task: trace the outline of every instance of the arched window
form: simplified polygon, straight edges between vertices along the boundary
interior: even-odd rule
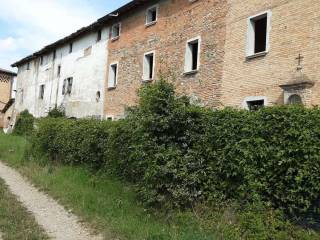
[[[288,100],[288,104],[291,105],[301,105],[303,104],[302,101],[301,97],[299,95],[295,94],[293,95],[291,95]]]

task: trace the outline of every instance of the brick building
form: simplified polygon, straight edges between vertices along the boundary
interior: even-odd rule
[[[14,98],[13,89],[14,78],[16,77],[16,73],[2,69],[0,69],[0,128],[6,128],[10,119],[8,119],[11,115],[8,111],[14,102]]]
[[[320,2],[316,0],[277,0],[273,1],[255,0],[240,1],[236,0],[230,0],[230,6],[227,16],[225,54],[222,84],[222,102],[224,106],[230,106],[249,107],[256,104],[275,105],[302,102],[306,106],[318,105],[320,101],[320,88],[319,84],[320,70],[319,66],[320,60],[319,52],[320,48],[319,40],[320,34]],[[262,42],[260,49],[254,49],[254,40]],[[258,39],[259,33],[262,37],[263,42]]]
[[[179,93],[191,96],[192,101],[205,106],[216,108],[228,106],[250,109],[255,109],[265,106],[296,103],[312,106],[320,104],[318,77],[319,45],[320,26],[317,21],[320,17],[320,2],[315,0],[275,0],[271,1],[259,0],[134,0],[99,19],[94,23],[26,58],[13,65],[18,67],[18,111],[28,109],[37,116],[46,115],[49,109],[61,103],[65,105],[69,116],[82,117],[102,114],[103,118],[115,119],[123,117],[126,106],[131,106],[137,103],[137,90],[144,84],[148,84],[164,76],[170,76],[170,80],[174,82]],[[65,96],[63,92],[66,79],[72,79],[72,91]],[[97,41],[102,36],[103,41]]]
[[[114,20],[111,31],[112,35],[108,45],[109,72],[105,100],[105,112],[108,117],[122,117],[125,106],[135,105],[137,98],[137,91],[142,85],[157,79],[162,75],[171,77],[177,87],[178,92],[189,95],[195,100],[206,106],[214,107],[219,106],[221,95],[221,85],[224,55],[226,14],[228,10],[227,1],[221,0],[190,1],[184,0],[164,0],[160,1],[146,1],[142,4],[138,1],[134,1],[128,5],[138,2],[137,6],[127,12],[120,13],[118,18]]]

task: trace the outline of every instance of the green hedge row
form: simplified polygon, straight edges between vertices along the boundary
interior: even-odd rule
[[[255,112],[227,109],[217,111],[191,105],[187,97],[176,97],[173,85],[160,81],[154,84],[146,86],[139,91],[140,101],[138,107],[128,110],[127,119],[116,122],[102,122],[90,120],[43,119],[39,121],[32,139],[34,152],[48,155],[52,161],[60,161],[70,164],[86,164],[99,169],[103,168],[137,185],[143,201],[158,206],[170,205],[171,206],[188,207],[198,202],[235,199],[243,201],[264,200],[279,208],[292,212],[304,213],[308,211],[319,214],[320,191],[320,110],[300,107],[280,107],[266,108]]]

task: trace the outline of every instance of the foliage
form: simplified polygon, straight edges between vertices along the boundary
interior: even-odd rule
[[[32,114],[29,113],[28,110],[24,110],[26,111],[21,112],[17,118],[17,119],[13,133],[13,134],[18,135],[24,136],[28,136],[32,134],[34,126],[34,120],[35,120]]]
[[[60,108],[56,107],[52,109],[51,109],[48,114],[48,117],[55,118],[67,117],[66,116],[64,108],[60,107],[58,107]]]
[[[310,212],[315,215],[319,214],[320,190],[320,108],[308,109],[301,107],[279,107],[267,108],[254,112],[233,109],[211,110],[190,104],[188,97],[177,97],[173,86],[162,80],[154,84],[145,86],[139,91],[140,101],[138,106],[128,110],[127,118],[118,122],[103,122],[83,120],[45,119],[41,121],[33,139],[34,149],[38,146],[40,152],[48,154],[51,160],[57,160],[72,164],[86,164],[96,167],[105,166],[105,169],[138,186],[140,196],[144,202],[153,206],[190,208],[200,202],[208,201],[217,202],[231,200],[254,202],[259,200],[292,214]]]

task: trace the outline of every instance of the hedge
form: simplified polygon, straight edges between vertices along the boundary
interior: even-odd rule
[[[234,200],[247,201],[262,200],[291,213],[300,213],[311,212],[318,215],[320,208],[320,108],[308,109],[301,107],[277,107],[265,108],[255,112],[234,109],[214,110],[192,105],[187,97],[177,97],[173,85],[161,80],[154,84],[144,86],[139,93],[140,101],[138,106],[128,110],[127,119],[116,122],[105,122],[89,120],[41,119],[32,138],[34,152],[45,154],[53,161],[59,161],[69,164],[86,164],[96,168],[112,172],[120,177],[137,185],[143,201],[154,206],[189,207],[198,202]]]

